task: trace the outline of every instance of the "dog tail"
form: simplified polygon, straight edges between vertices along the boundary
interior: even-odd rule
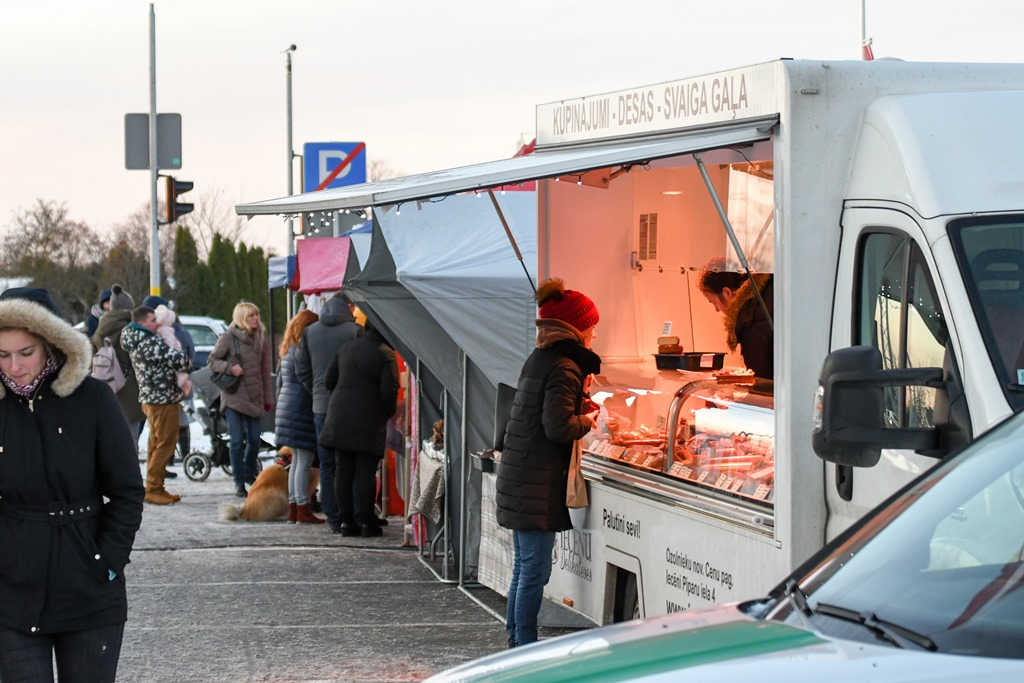
[[[240,519],[243,507],[242,505],[237,505],[230,503],[223,503],[220,509],[220,519],[223,521],[236,521]]]

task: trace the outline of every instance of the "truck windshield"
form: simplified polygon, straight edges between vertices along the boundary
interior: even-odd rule
[[[800,595],[792,585],[769,618],[810,625],[828,635],[860,641],[964,655],[1019,658],[1024,648],[1024,543],[1024,415],[1018,414],[966,449],[961,455],[941,464],[829,554],[799,582]]]
[[[951,241],[990,357],[1008,400],[1016,413],[1024,409],[1024,215],[998,217],[975,217],[952,222],[950,226]]]

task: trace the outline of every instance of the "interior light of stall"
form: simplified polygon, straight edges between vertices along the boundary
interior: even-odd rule
[[[506,194],[506,190],[503,188],[500,193],[501,195],[505,195]]]
[[[401,206],[400,204],[396,206],[396,216],[400,215],[401,213]]]
[[[577,183],[578,187],[582,185],[582,176],[581,174],[578,178]]]
[[[682,191],[678,190],[667,190],[662,192],[663,195],[670,196],[678,196],[683,194]]]

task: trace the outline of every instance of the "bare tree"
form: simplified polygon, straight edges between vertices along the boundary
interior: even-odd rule
[[[16,214],[13,223],[3,238],[4,250],[2,260],[3,271],[10,276],[31,277],[33,285],[48,288],[69,317],[79,319],[83,311],[88,312],[98,293],[97,265],[106,252],[106,244],[87,224],[69,219],[67,204],[38,198],[35,205]]]
[[[233,243],[240,241],[243,235],[244,225],[243,218],[235,214],[233,205],[224,199],[222,189],[212,189],[201,195],[195,203],[195,210],[177,221],[189,228],[197,244],[199,256],[203,260],[207,259],[213,244],[214,232]]]
[[[367,181],[373,181],[396,177],[403,175],[402,170],[396,170],[389,165],[386,161],[378,159],[374,159],[369,162],[367,170]]]

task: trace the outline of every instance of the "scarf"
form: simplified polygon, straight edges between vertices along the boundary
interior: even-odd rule
[[[19,385],[4,374],[0,372],[0,379],[7,388],[15,394],[24,398],[31,398],[36,391],[43,380],[48,377],[56,373],[58,369],[58,364],[56,359],[49,354],[42,370],[33,381],[33,382],[27,385]]]

